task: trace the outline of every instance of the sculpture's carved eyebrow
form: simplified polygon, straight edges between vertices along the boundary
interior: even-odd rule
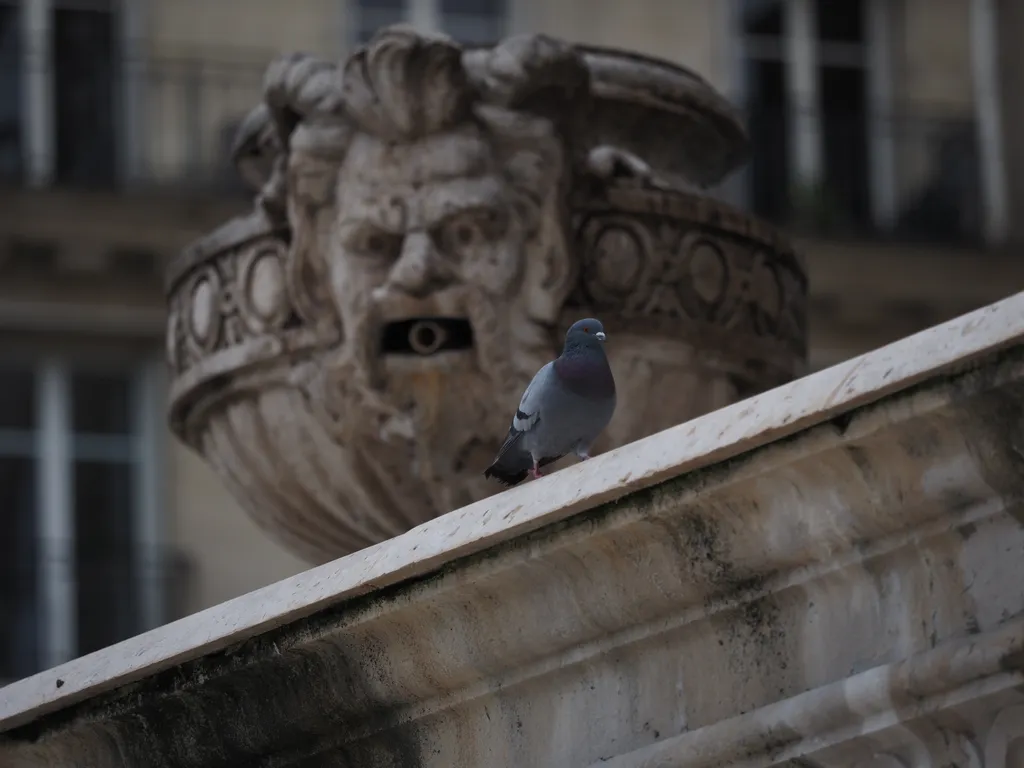
[[[440,151],[429,155],[421,161],[415,181],[426,184],[441,181],[457,181],[487,174],[491,169],[491,157],[484,146],[473,143],[457,152],[453,151]]]
[[[492,208],[505,203],[506,195],[502,182],[495,176],[483,176],[474,178],[465,178],[425,188],[419,193],[422,219],[425,226],[433,226],[461,211],[480,208]]]

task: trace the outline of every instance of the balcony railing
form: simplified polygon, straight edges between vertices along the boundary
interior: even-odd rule
[[[26,183],[99,189],[132,189],[147,188],[240,195],[244,187],[230,164],[229,149],[237,124],[261,98],[266,57],[257,60],[217,61],[206,58],[164,58],[143,62],[122,60],[70,86],[56,74],[60,67],[44,67],[27,59],[0,62],[0,90],[10,90],[15,97],[0,103],[0,182],[9,185]],[[54,108],[32,111],[28,91],[45,94]],[[40,115],[51,115],[45,126]]]
[[[177,551],[165,550],[160,557],[147,556],[137,549],[129,557],[114,553],[91,553],[73,564],[61,562],[42,564],[37,557],[23,551],[17,558],[6,557],[0,563],[0,666],[0,685],[31,674],[47,666],[47,657],[54,646],[59,629],[47,620],[54,617],[53,595],[58,595],[65,609],[59,620],[71,629],[72,647],[58,649],[62,658],[72,658],[114,643],[147,629],[147,622],[163,623],[185,615],[192,569],[187,559]],[[159,607],[146,603],[154,599],[160,602]]]
[[[239,123],[262,98],[263,78],[267,62],[229,63],[194,60],[165,61],[152,63],[138,78],[145,84],[139,100],[141,117],[139,129],[141,149],[133,178],[135,183],[184,188],[197,187],[229,193],[240,193],[244,188],[230,161],[230,147]]]
[[[27,62],[0,74],[0,84],[15,83],[24,88],[49,84],[55,107],[50,131],[31,122],[39,117],[21,107],[30,101],[21,97],[0,100],[0,178],[17,183],[41,174],[47,184],[130,189],[146,188],[225,195],[243,194],[243,185],[229,162],[229,147],[239,121],[260,100],[267,56],[251,56],[231,62],[200,57],[121,62],[99,68],[87,87],[69,88],[67,80]],[[834,108],[816,116],[822,143],[821,177],[814,185],[798,184],[791,169],[801,136],[794,128],[800,116],[784,108],[760,106],[748,108],[748,124],[753,142],[753,158],[739,199],[759,214],[796,231],[843,237],[880,237],[928,241],[969,242],[980,240],[982,223],[978,146],[972,118],[899,113],[883,117]]]
[[[816,120],[821,139],[821,170],[817,183],[799,184],[792,169],[801,137],[794,127],[797,114],[761,109],[747,112],[754,153],[739,197],[756,213],[798,232],[832,237],[883,238],[911,241],[971,244],[982,240],[984,212],[980,178],[980,157],[974,120],[968,117],[899,114],[885,117],[860,114],[827,114]]]

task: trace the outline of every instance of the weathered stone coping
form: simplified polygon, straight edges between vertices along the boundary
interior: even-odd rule
[[[528,708],[530,685],[556,685],[558,674],[598,660],[696,623],[712,626],[724,611],[754,611],[766,595],[827,580],[837,570],[852,584],[870,559],[913,547],[939,562],[945,535],[998,524],[998,538],[1011,543],[1020,478],[1006,468],[1018,446],[1024,294],[1018,295],[881,349],[431,521],[408,533],[0,690],[0,751],[0,765],[218,765],[256,755],[278,755],[269,765],[303,764],[330,731],[328,750],[357,749],[363,765],[481,765],[428,761],[432,749],[446,760],[465,747],[443,722],[444,713],[488,701],[516,685],[520,710],[498,710],[491,728],[521,732],[500,742],[521,757],[524,737],[559,713]],[[729,683],[723,667],[721,702],[699,689],[669,700],[695,699],[700,709],[644,730],[620,708],[665,711],[665,694],[649,668],[630,673],[650,687],[626,698],[608,687],[570,701],[578,728],[531,739],[535,749],[559,749],[566,766],[591,751],[622,766],[714,765],[734,760],[721,751],[741,734],[785,726],[757,749],[778,756],[812,735],[824,750],[823,735],[782,715],[794,709],[836,713],[832,726],[848,740],[916,716],[931,695],[937,709],[977,696],[1002,697],[1020,683],[1021,627],[1008,611],[1017,598],[978,592],[973,639],[966,639],[922,597],[905,610],[932,615],[932,651],[921,653],[905,627],[863,659],[871,670],[834,688],[839,660],[810,663],[815,670],[772,691],[756,689],[758,675],[776,682],[771,665],[795,665],[795,652],[778,647]],[[1022,582],[1019,557],[992,550],[985,577],[995,591]],[[798,622],[747,615],[769,637],[775,625],[796,633]],[[731,519],[718,544],[708,524],[748,509],[743,526]],[[462,713],[462,724],[486,747],[482,721]],[[844,587],[833,585],[830,600],[846,611]],[[908,581],[921,578],[917,564],[899,561]],[[664,551],[673,542],[693,554],[684,561]],[[976,376],[951,394],[946,380]],[[743,678],[754,689],[727,695]],[[712,728],[739,728],[716,741]],[[387,758],[374,737],[388,734]],[[717,643],[728,651],[733,639],[726,632]],[[508,751],[490,764],[511,764]]]

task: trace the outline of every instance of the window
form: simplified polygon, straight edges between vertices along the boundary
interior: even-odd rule
[[[10,629],[0,634],[0,681],[16,679],[111,644],[163,622],[163,563],[157,543],[158,503],[154,443],[162,437],[157,425],[162,416],[148,370],[98,369],[52,360],[37,364],[0,364],[0,514],[5,535],[0,538],[0,625]]]
[[[864,225],[870,219],[869,180],[866,50],[863,0],[806,0],[793,6],[783,0],[743,0],[741,14],[749,128],[754,146],[751,173],[750,202],[757,213],[782,222],[808,213],[804,207],[814,205],[821,215],[836,215],[853,227]],[[807,15],[786,17],[787,6],[808,10]],[[792,71],[801,68],[814,71]]]
[[[454,38],[467,45],[496,43],[504,34],[507,15],[506,0],[439,0],[442,28]]]
[[[741,81],[753,151],[746,177],[747,199],[754,212],[784,225],[836,235],[883,234],[924,241],[976,241],[981,235],[981,165],[972,109],[960,116],[918,105],[912,115],[893,99],[893,30],[907,23],[902,4],[878,0],[734,0],[742,52]]]
[[[358,0],[357,7],[356,42],[361,44],[367,42],[379,28],[402,22],[407,20],[406,0]]]
[[[27,181],[35,186],[54,182],[71,185],[106,186],[113,183],[118,174],[119,114],[121,98],[119,17],[113,0],[0,0],[0,175],[3,181]]]
[[[57,183],[77,185],[105,186],[113,183],[117,172],[115,104],[118,65],[120,60],[116,47],[116,16],[110,9],[58,7],[52,10],[51,47],[53,61],[54,122],[56,139],[54,173]]]
[[[0,512],[4,534],[0,539],[0,565],[3,575],[0,585],[0,625],[6,629],[0,635],[0,681],[20,678],[40,668],[42,616],[39,610],[39,518],[37,514],[39,477],[35,441],[36,389],[32,370],[4,369],[0,371]]]
[[[482,44],[497,42],[506,32],[506,20],[508,15],[507,0],[355,0],[355,39],[359,44],[368,41],[379,28],[404,21],[424,31],[440,30],[466,45]]]
[[[20,10],[17,6],[0,4],[0,182],[20,181],[22,177],[22,128],[20,119],[22,99],[23,59],[21,49],[21,21]]]

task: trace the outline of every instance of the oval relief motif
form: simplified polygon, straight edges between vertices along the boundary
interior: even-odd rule
[[[237,294],[239,309],[249,329],[259,333],[278,326],[286,320],[291,311],[291,307],[286,284],[283,248],[267,244],[262,245],[244,254],[239,265]]]
[[[681,240],[679,257],[684,265],[677,286],[679,295],[688,315],[695,320],[710,321],[715,319],[729,286],[731,271],[727,258],[719,244],[708,238],[692,233]]]
[[[626,229],[618,227],[610,227],[598,235],[593,247],[593,262],[595,276],[603,288],[613,293],[623,294],[628,293],[634,289],[639,279],[643,263],[642,247],[635,235]]]
[[[717,246],[706,240],[702,240],[695,244],[690,253],[689,271],[694,291],[699,298],[709,305],[714,305],[719,302],[724,294],[728,277],[728,271],[725,258]]]
[[[211,268],[202,271],[195,280],[189,293],[189,305],[188,312],[190,336],[196,345],[207,353],[214,348],[219,337],[221,318],[219,308],[220,281],[215,271]]]
[[[634,290],[642,274],[644,258],[643,245],[635,232],[624,227],[612,225],[604,228],[598,232],[592,241],[585,257],[584,279],[588,293],[598,307],[619,307],[625,297]]]
[[[596,216],[586,221],[580,230],[579,238],[582,261],[580,284],[583,295],[581,301],[597,310],[622,311],[637,300],[637,295],[645,292],[645,286],[649,281],[653,256],[647,230],[635,222],[604,216]]]

